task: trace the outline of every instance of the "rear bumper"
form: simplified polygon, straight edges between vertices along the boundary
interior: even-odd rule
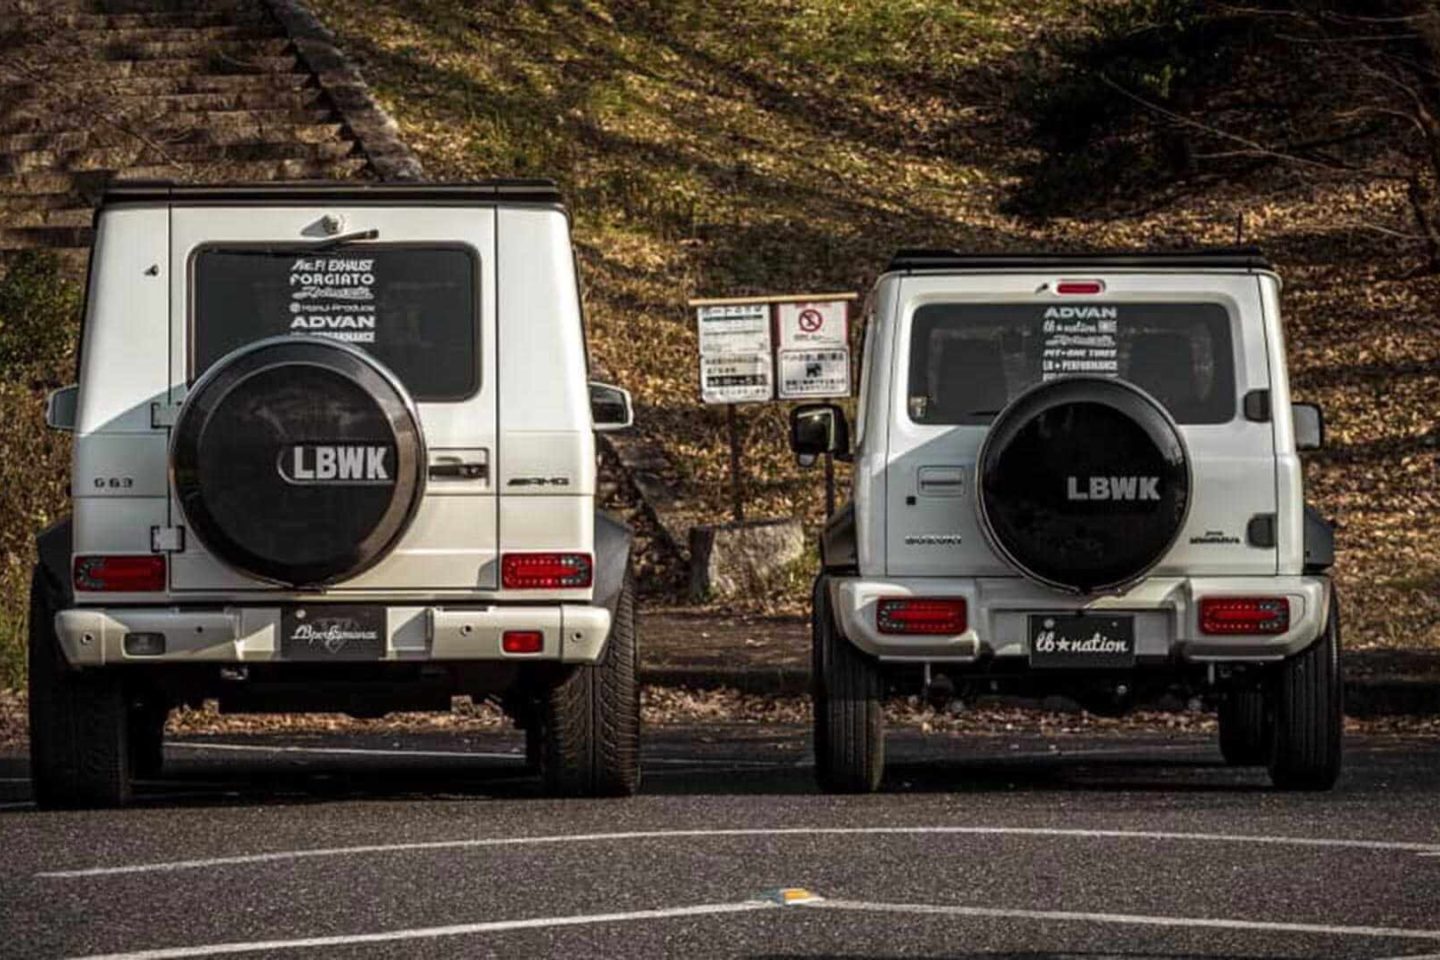
[[[1019,578],[835,578],[830,581],[831,599],[842,632],[859,648],[884,660],[905,661],[972,662],[984,657],[1029,658],[1028,618],[1029,614],[1098,611],[1134,614],[1137,659],[1146,660],[1177,659],[1193,663],[1277,661],[1304,649],[1325,630],[1332,584],[1324,576],[1152,578],[1120,596],[1085,598],[1064,595]],[[1264,636],[1206,636],[1198,630],[1198,603],[1205,596],[1259,595],[1285,597],[1290,605],[1290,628],[1283,634]],[[953,636],[902,636],[881,634],[876,627],[876,605],[879,598],[901,596],[962,597],[967,601],[968,630]]]
[[[246,607],[184,608],[129,607],[69,609],[56,614],[55,625],[60,645],[71,665],[78,667],[155,663],[248,663],[283,662],[280,639],[281,610],[277,607]],[[382,661],[458,661],[594,663],[600,659],[610,627],[611,615],[605,608],[578,604],[460,608],[433,606],[390,606],[386,608],[386,646]],[[501,635],[508,630],[540,631],[544,637],[540,653],[511,655],[501,649]],[[126,653],[124,640],[126,633],[159,633],[165,636],[164,654],[137,656]]]

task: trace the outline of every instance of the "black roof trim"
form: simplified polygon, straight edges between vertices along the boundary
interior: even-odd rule
[[[308,203],[312,202],[403,203],[447,202],[493,203],[498,202],[559,204],[563,201],[555,182],[547,179],[497,179],[484,181],[452,183],[352,181],[293,181],[205,184],[142,181],[111,183],[105,191],[100,205],[141,202],[188,203]]]
[[[1202,247],[1172,250],[1005,253],[980,254],[930,249],[900,249],[892,258],[885,272],[910,271],[1008,271],[1099,269],[1211,269],[1272,270],[1272,265],[1259,248],[1252,246]]]

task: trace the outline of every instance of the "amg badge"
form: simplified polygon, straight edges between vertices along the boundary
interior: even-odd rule
[[[380,445],[295,444],[282,449],[278,459],[278,469],[282,478],[291,484],[390,484],[394,482],[390,471],[391,447]]]

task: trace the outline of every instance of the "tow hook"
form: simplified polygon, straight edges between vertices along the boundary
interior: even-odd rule
[[[944,709],[956,697],[956,687],[951,678],[945,675],[933,675],[931,665],[928,661],[924,666],[923,698],[930,707],[938,712]]]

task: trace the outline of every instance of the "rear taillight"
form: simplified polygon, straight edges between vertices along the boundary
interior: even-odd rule
[[[890,634],[947,635],[964,633],[967,628],[967,608],[965,598],[887,598],[877,601],[877,627],[881,633]]]
[[[1055,292],[1060,295],[1097,295],[1104,292],[1104,282],[1097,280],[1061,280],[1056,283]]]
[[[508,654],[537,654],[542,652],[544,639],[542,631],[526,630],[517,630],[513,631],[505,631],[502,636],[502,651]]]
[[[518,554],[505,554],[502,559],[502,588],[507,589],[564,589],[587,588],[592,584],[592,561],[589,554],[556,553],[522,553]]]
[[[75,589],[82,591],[126,592],[149,592],[164,591],[166,584],[166,559],[164,555],[135,555],[131,556],[79,556],[74,559],[73,580]]]
[[[1214,635],[1280,634],[1289,629],[1289,604],[1285,598],[1267,597],[1207,597],[1200,600],[1200,629],[1202,633]]]

